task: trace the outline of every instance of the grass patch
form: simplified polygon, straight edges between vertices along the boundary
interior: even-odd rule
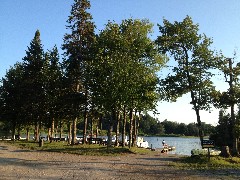
[[[48,142],[44,142],[44,145],[41,147],[39,147],[39,143],[37,143],[33,141],[15,141],[13,142],[11,141],[7,143],[9,143],[18,147],[25,149],[35,150],[51,152],[67,153],[83,155],[100,156],[114,156],[128,154],[134,153],[137,154],[144,154],[151,153],[151,151],[147,149],[134,147],[129,149],[128,147],[108,147],[96,144],[72,145],[68,145],[67,142],[51,142],[53,143]]]
[[[240,158],[238,157],[225,158],[218,156],[211,157],[209,161],[207,156],[197,156],[195,157],[185,157],[178,159],[180,160],[173,164],[179,168],[188,169],[225,169],[229,168],[234,169],[240,169]]]

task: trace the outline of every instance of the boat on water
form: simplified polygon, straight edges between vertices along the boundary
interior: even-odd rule
[[[157,150],[162,152],[163,153],[170,151],[172,151],[176,150],[176,147],[174,146],[170,146],[166,144],[161,148],[157,148]]]
[[[149,145],[148,141],[144,141],[143,137],[138,137],[137,140],[137,147],[144,148],[149,148]]]

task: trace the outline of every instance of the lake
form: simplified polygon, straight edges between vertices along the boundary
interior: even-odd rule
[[[165,140],[165,143],[169,145],[169,146],[173,146],[177,148],[173,151],[170,151],[167,153],[171,154],[186,155],[190,156],[191,154],[191,150],[194,149],[202,149],[201,145],[200,140],[198,137],[194,138],[173,137],[143,137],[143,139],[149,143],[149,146],[150,148],[152,144],[152,148],[162,148],[162,141]]]

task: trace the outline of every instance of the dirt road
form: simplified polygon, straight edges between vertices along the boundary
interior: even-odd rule
[[[162,154],[159,151],[152,155],[134,155],[136,154],[122,155],[117,157],[101,156],[83,156],[70,154],[54,153],[37,151],[25,150],[0,142],[0,180],[12,180],[16,179],[23,180],[27,179],[32,180],[42,179],[49,180],[54,180],[65,179],[70,180],[74,179],[91,180],[95,179],[97,180],[101,179],[105,180],[116,179],[148,180],[155,179],[192,179],[196,180],[201,179],[240,179],[239,173],[228,171],[206,171],[184,170],[178,169],[172,166],[171,163],[179,158],[179,156]]]

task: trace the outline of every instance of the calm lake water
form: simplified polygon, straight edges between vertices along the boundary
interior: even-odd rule
[[[200,140],[199,138],[191,138],[173,137],[143,137],[143,139],[149,143],[149,146],[150,148],[152,144],[152,148],[162,148],[162,141],[165,140],[165,143],[169,145],[169,146],[173,146],[177,148],[173,151],[170,151],[167,153],[171,154],[186,155],[190,156],[191,154],[191,150],[194,149],[201,149],[201,145]]]

